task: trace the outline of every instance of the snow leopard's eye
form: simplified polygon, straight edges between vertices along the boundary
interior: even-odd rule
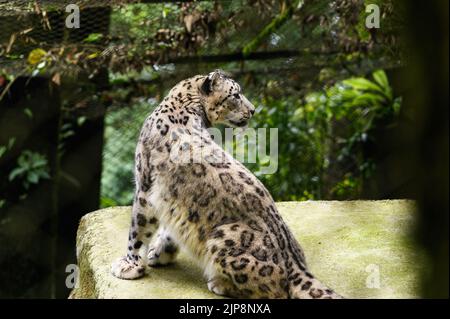
[[[237,93],[233,95],[235,97],[233,98],[240,99],[240,94]]]

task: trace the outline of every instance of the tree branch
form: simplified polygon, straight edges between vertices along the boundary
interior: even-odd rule
[[[299,0],[295,0],[277,16],[265,27],[263,29],[260,33],[243,48],[242,52],[245,57],[249,55],[258,48],[265,38],[274,32],[282,26],[286,21],[290,19],[294,11],[299,5]]]
[[[198,56],[188,56],[180,57],[168,58],[167,63],[185,64],[194,63],[205,63],[228,62],[248,60],[262,60],[295,57],[309,55],[330,55],[340,53],[338,52],[311,52],[299,50],[280,50],[278,51],[252,52],[245,56],[243,52],[239,52],[227,54],[210,55]]]

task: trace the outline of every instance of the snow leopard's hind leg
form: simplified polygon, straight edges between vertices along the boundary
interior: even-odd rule
[[[156,239],[153,243],[150,244],[148,256],[148,262],[149,266],[161,266],[171,264],[175,259],[179,251],[178,245],[174,242],[173,238],[166,228],[161,225],[157,232]]]

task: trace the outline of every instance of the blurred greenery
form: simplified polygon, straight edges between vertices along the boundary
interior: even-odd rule
[[[33,152],[28,150],[24,150],[18,158],[17,162],[17,166],[10,172],[9,177],[9,181],[12,181],[16,179],[20,179],[22,186],[27,191],[31,184],[38,184],[40,180],[50,178],[47,158],[43,155],[36,152]]]
[[[282,99],[264,98],[258,101],[260,106],[254,120],[254,127],[279,127],[279,149],[278,170],[276,174],[259,176],[271,191],[276,200],[341,199],[357,198],[361,195],[363,183],[370,179],[374,172],[375,164],[372,158],[365,156],[363,150],[366,143],[375,141],[373,131],[376,119],[385,119],[394,124],[401,104],[401,98],[394,98],[384,71],[378,70],[372,74],[373,80],[358,77],[345,80],[321,91],[308,93],[303,99],[297,98]],[[330,163],[346,163],[338,169]],[[256,165],[249,165],[253,171],[263,162]]]
[[[401,106],[401,97],[395,97],[384,70],[376,70],[369,78],[355,77],[344,80],[322,90],[308,93],[305,97],[293,96],[278,98],[274,97],[276,91],[282,90],[276,81],[269,80],[259,96],[250,88],[246,93],[257,107],[256,113],[251,122],[251,128],[278,128],[278,171],[274,174],[258,176],[268,188],[276,200],[345,199],[357,198],[361,196],[363,185],[371,180],[376,168],[376,162],[364,153],[365,145],[377,141],[373,131],[380,120],[394,125]],[[132,179],[134,160],[134,151],[139,131],[144,120],[156,105],[156,100],[142,101],[130,107],[120,108],[110,111],[106,117],[105,146],[104,152],[105,156],[102,181],[102,206],[127,205],[131,202],[134,190]],[[256,164],[245,164],[254,172],[267,165],[267,158],[258,158]]]
[[[34,76],[49,72],[56,83],[70,70],[83,70],[91,79],[105,66],[109,74],[109,87],[99,92],[92,90],[78,101],[72,101],[67,92],[62,101],[65,112],[70,113],[71,108],[84,108],[89,102],[106,104],[109,108],[106,114],[105,145],[102,177],[101,206],[131,203],[133,191],[133,156],[139,130],[145,118],[177,81],[198,74],[204,74],[216,68],[223,68],[242,84],[246,94],[258,108],[251,125],[256,128],[278,128],[279,140],[278,170],[275,174],[258,176],[270,190],[276,200],[345,199],[360,198],[366,189],[371,189],[370,183],[378,164],[373,151],[377,141],[377,131],[395,126],[402,99],[395,95],[385,72],[393,72],[402,65],[402,43],[399,36],[402,25],[402,6],[391,1],[232,0],[173,3],[125,4],[114,6],[110,17],[109,32],[105,34],[94,28],[73,44],[37,45],[21,53],[18,45],[13,46],[7,56],[23,53],[29,63],[24,67]],[[367,4],[376,4],[380,7],[382,29],[370,29],[366,26]],[[64,122],[61,128],[60,152],[64,152],[64,140],[74,134],[73,123]],[[267,158],[258,158],[257,164],[246,164],[254,173],[267,164]],[[250,59],[251,53],[269,53],[270,60]],[[208,63],[201,62],[212,55],[221,58]],[[5,72],[6,79],[13,81],[14,77]]]

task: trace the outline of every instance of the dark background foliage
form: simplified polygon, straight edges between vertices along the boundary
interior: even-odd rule
[[[15,0],[0,3],[0,187],[0,297],[66,297],[69,291],[65,285],[65,265],[75,262],[75,232],[81,216],[100,207],[131,204],[133,189],[133,151],[142,122],[173,85],[184,78],[222,68],[242,84],[245,93],[257,108],[251,127],[278,128],[279,138],[278,170],[275,174],[259,176],[276,200],[330,200],[408,198],[418,199],[422,214],[417,239],[429,251],[431,272],[424,275],[423,296],[448,296],[448,227],[448,182],[448,1],[434,1],[417,5],[407,1],[319,0],[250,0],[181,2],[145,1],[31,1]],[[81,6],[80,29],[65,29],[65,5],[74,2]],[[367,4],[378,4],[381,10],[381,29],[368,29],[365,24]],[[258,158],[257,163],[247,164],[254,173],[267,164],[267,158]]]

